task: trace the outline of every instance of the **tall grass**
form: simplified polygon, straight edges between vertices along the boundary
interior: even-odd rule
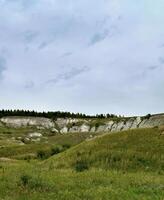
[[[51,158],[44,164],[48,165],[49,162],[53,163],[54,167],[61,168],[59,167],[67,168],[71,168],[69,167],[75,168],[77,161],[81,161],[85,160],[90,168],[95,167],[105,169],[129,170],[134,171],[138,170],[151,171],[159,171],[159,173],[163,173],[164,169],[164,136],[160,134],[161,132],[157,129],[139,129],[127,131],[119,133],[115,133],[106,135],[102,137],[99,137],[91,141],[87,141],[80,144],[63,153],[58,156]]]

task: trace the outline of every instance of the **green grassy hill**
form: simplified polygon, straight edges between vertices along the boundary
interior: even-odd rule
[[[75,145],[70,148],[47,159],[42,161],[38,159],[26,160],[18,160],[11,155],[6,158],[0,158],[0,200],[59,200],[164,200],[164,139],[163,130],[155,128],[153,129],[140,129],[102,135],[94,139],[88,139],[84,141],[87,137],[80,134],[73,136],[72,134],[68,135],[62,135],[57,139],[51,140],[52,144],[56,141],[57,144],[68,141]],[[2,155],[7,155],[7,150],[10,152],[14,151],[14,155],[21,155],[29,151],[31,146],[34,153],[39,146],[44,150],[47,151],[48,144],[40,144],[31,144],[20,147],[16,146],[6,147],[6,153],[1,151]]]
[[[164,136],[162,133],[162,131],[157,128],[153,129],[139,129],[126,131],[118,133],[107,134],[92,140],[86,141],[72,148],[71,149],[51,158],[45,162],[45,166],[50,164],[57,168],[76,168],[78,164],[84,165],[89,168],[93,168],[93,167],[106,169],[127,170],[133,170],[160,171],[164,171]]]

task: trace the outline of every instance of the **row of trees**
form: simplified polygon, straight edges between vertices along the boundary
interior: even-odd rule
[[[113,114],[102,114],[92,115],[88,115],[80,113],[63,112],[59,111],[51,112],[39,112],[27,110],[6,110],[2,109],[4,110],[0,110],[0,117],[11,116],[22,116],[39,117],[45,117],[53,119],[60,118],[102,118],[100,119],[107,118],[117,118],[122,116],[117,116]]]

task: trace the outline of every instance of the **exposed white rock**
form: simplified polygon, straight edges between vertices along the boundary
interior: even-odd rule
[[[0,121],[4,123],[8,126],[11,127],[15,127],[32,126],[38,126],[46,128],[52,128],[54,127],[54,123],[49,119],[48,118],[36,117],[4,117],[0,119]]]
[[[104,132],[105,130],[106,125],[105,127],[105,125],[101,125],[97,128],[96,132]]]
[[[42,137],[42,134],[40,133],[34,132],[36,133],[29,133],[28,136],[30,138],[37,138]]]
[[[72,126],[69,130],[69,132],[73,133],[80,132],[80,127],[78,126]]]
[[[116,122],[112,125],[111,132],[112,132],[116,131],[117,127],[117,123]]]
[[[142,121],[141,117],[137,117],[134,121],[131,127],[131,129],[139,128],[138,127],[139,125]]]
[[[91,128],[90,131],[90,132],[94,132],[92,133],[96,132],[96,127],[95,126]]]
[[[144,128],[147,127],[147,123],[148,119],[144,119],[140,124],[139,126],[140,128]]]
[[[117,123],[117,126],[115,131],[121,131],[123,128],[125,124],[125,122],[123,121],[121,121]]]
[[[154,116],[153,116],[148,119],[144,119],[139,125],[140,128],[149,128],[157,126],[161,126],[164,125],[164,115],[156,115]]]
[[[90,126],[85,124],[83,124],[82,126],[81,124],[80,131],[81,132],[89,132],[90,128]]]
[[[63,128],[65,127],[69,124],[76,123],[82,120],[77,119],[65,118],[64,118],[58,118],[55,122],[61,130]]]
[[[131,119],[130,119],[127,121],[126,122],[124,125],[123,129],[121,130],[127,130],[131,128],[133,126],[134,120],[132,117]]]
[[[113,121],[109,121],[104,128],[104,131],[107,132],[111,131],[112,127],[114,123]]]
[[[52,128],[51,132],[52,131],[54,133],[58,133],[59,132],[56,128]]]
[[[47,129],[47,128],[53,132],[56,133],[81,132],[81,133],[86,132],[111,132],[139,128],[147,128],[164,125],[164,114],[162,115],[154,115],[147,119],[143,119],[140,117],[135,118],[131,118],[126,121],[115,122],[111,120],[110,120],[102,125],[97,126],[99,127],[91,127],[92,121],[93,120],[87,119],[89,120],[81,119],[69,119],[71,118],[66,119],[60,118],[58,119],[54,122],[51,120],[47,118],[31,117],[4,117],[0,119],[0,127],[2,124],[2,126],[6,125],[6,126],[18,128],[18,127],[35,126],[38,130]],[[42,137],[42,133],[30,133],[29,138],[31,139],[34,138],[38,138]],[[55,127],[59,127],[59,130],[55,128]]]
[[[68,133],[68,128],[67,127],[63,127],[60,131],[60,133]]]

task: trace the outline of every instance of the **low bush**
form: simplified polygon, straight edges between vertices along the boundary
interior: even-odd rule
[[[63,144],[62,147],[63,147],[63,151],[68,149],[72,146],[69,144]]]
[[[47,182],[43,180],[43,179],[38,176],[33,176],[25,174],[24,174],[20,176],[20,181],[18,185],[26,189],[29,189],[31,191],[50,191],[52,189],[51,185]]]
[[[82,160],[78,161],[77,161],[75,165],[75,170],[78,172],[82,172],[89,169],[89,166],[87,162],[88,161]]]
[[[24,187],[25,187],[29,184],[31,177],[31,176],[24,174],[22,176],[21,174],[20,181],[21,185]]]
[[[60,146],[55,146],[57,147],[52,147],[51,150],[51,156],[59,153],[63,151],[62,147]]]
[[[60,153],[68,149],[69,147],[70,149],[70,145],[69,144],[65,144],[61,146],[60,145],[52,147],[49,149],[42,149],[37,151],[37,158],[42,160],[45,159],[46,159],[52,156]]]
[[[38,150],[37,153],[37,158],[43,160],[44,159],[48,159],[46,158],[50,157],[50,153],[46,150]]]

